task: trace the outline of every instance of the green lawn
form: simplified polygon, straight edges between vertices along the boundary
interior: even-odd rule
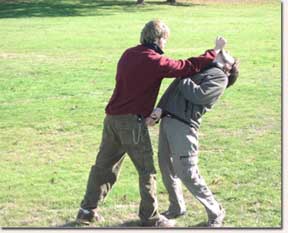
[[[113,91],[116,64],[123,51],[139,43],[140,32],[147,20],[161,17],[169,26],[172,32],[165,51],[167,56],[177,59],[198,55],[208,48],[212,48],[217,35],[221,35],[228,39],[227,49],[242,62],[239,80],[234,87],[228,90],[213,110],[204,116],[200,132],[200,170],[210,187],[227,211],[225,226],[230,227],[281,227],[281,35],[281,1],[247,1],[227,3],[223,0],[212,4],[190,1],[182,2],[175,6],[166,5],[163,1],[146,1],[145,6],[135,6],[135,0],[0,0],[0,175],[0,227],[79,227],[73,223],[85,190],[90,167],[94,162],[101,138],[104,109]],[[100,210],[106,221],[93,227],[128,227],[137,225],[139,200],[138,179],[136,170],[127,156],[117,184],[102,205]],[[204,209],[184,188],[188,214],[176,221],[178,227],[201,227],[207,218]],[[161,180],[160,172],[156,163],[158,173],[158,195],[160,212],[168,208],[168,197]],[[150,130],[157,163],[158,126]],[[162,82],[161,95],[172,79]]]

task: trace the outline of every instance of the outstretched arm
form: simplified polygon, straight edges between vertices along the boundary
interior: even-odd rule
[[[191,76],[202,71],[205,68],[212,62],[213,62],[217,55],[225,46],[227,42],[223,37],[217,37],[215,41],[215,45],[214,49],[207,50],[205,53],[197,57],[193,57],[189,58],[186,60],[175,60],[168,58],[164,56],[161,56],[160,60],[157,61],[157,66],[160,67],[162,75],[161,77],[174,77],[179,78]]]

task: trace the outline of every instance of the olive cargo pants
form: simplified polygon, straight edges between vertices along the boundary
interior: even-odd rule
[[[156,195],[156,172],[153,159],[153,151],[148,130],[144,119],[135,115],[106,115],[104,121],[104,125],[101,143],[95,164],[91,168],[84,198],[81,203],[81,207],[85,209],[92,209],[97,208],[99,201],[103,200],[116,181],[124,158],[124,154],[127,153],[132,161],[138,172],[140,193],[141,198],[139,212],[139,216],[142,222],[147,223],[153,223],[159,219],[158,206]]]

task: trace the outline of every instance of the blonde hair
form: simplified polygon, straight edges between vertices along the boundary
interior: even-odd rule
[[[140,43],[143,44],[148,44],[155,43],[157,39],[163,38],[167,38],[169,35],[170,31],[168,27],[165,23],[158,19],[154,20],[152,20],[145,24],[144,28],[142,30],[140,38]]]

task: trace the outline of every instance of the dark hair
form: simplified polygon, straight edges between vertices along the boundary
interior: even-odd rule
[[[239,75],[239,60],[235,58],[235,61],[230,71],[230,75],[228,77],[228,83],[226,88],[227,88],[233,85],[236,81]]]

